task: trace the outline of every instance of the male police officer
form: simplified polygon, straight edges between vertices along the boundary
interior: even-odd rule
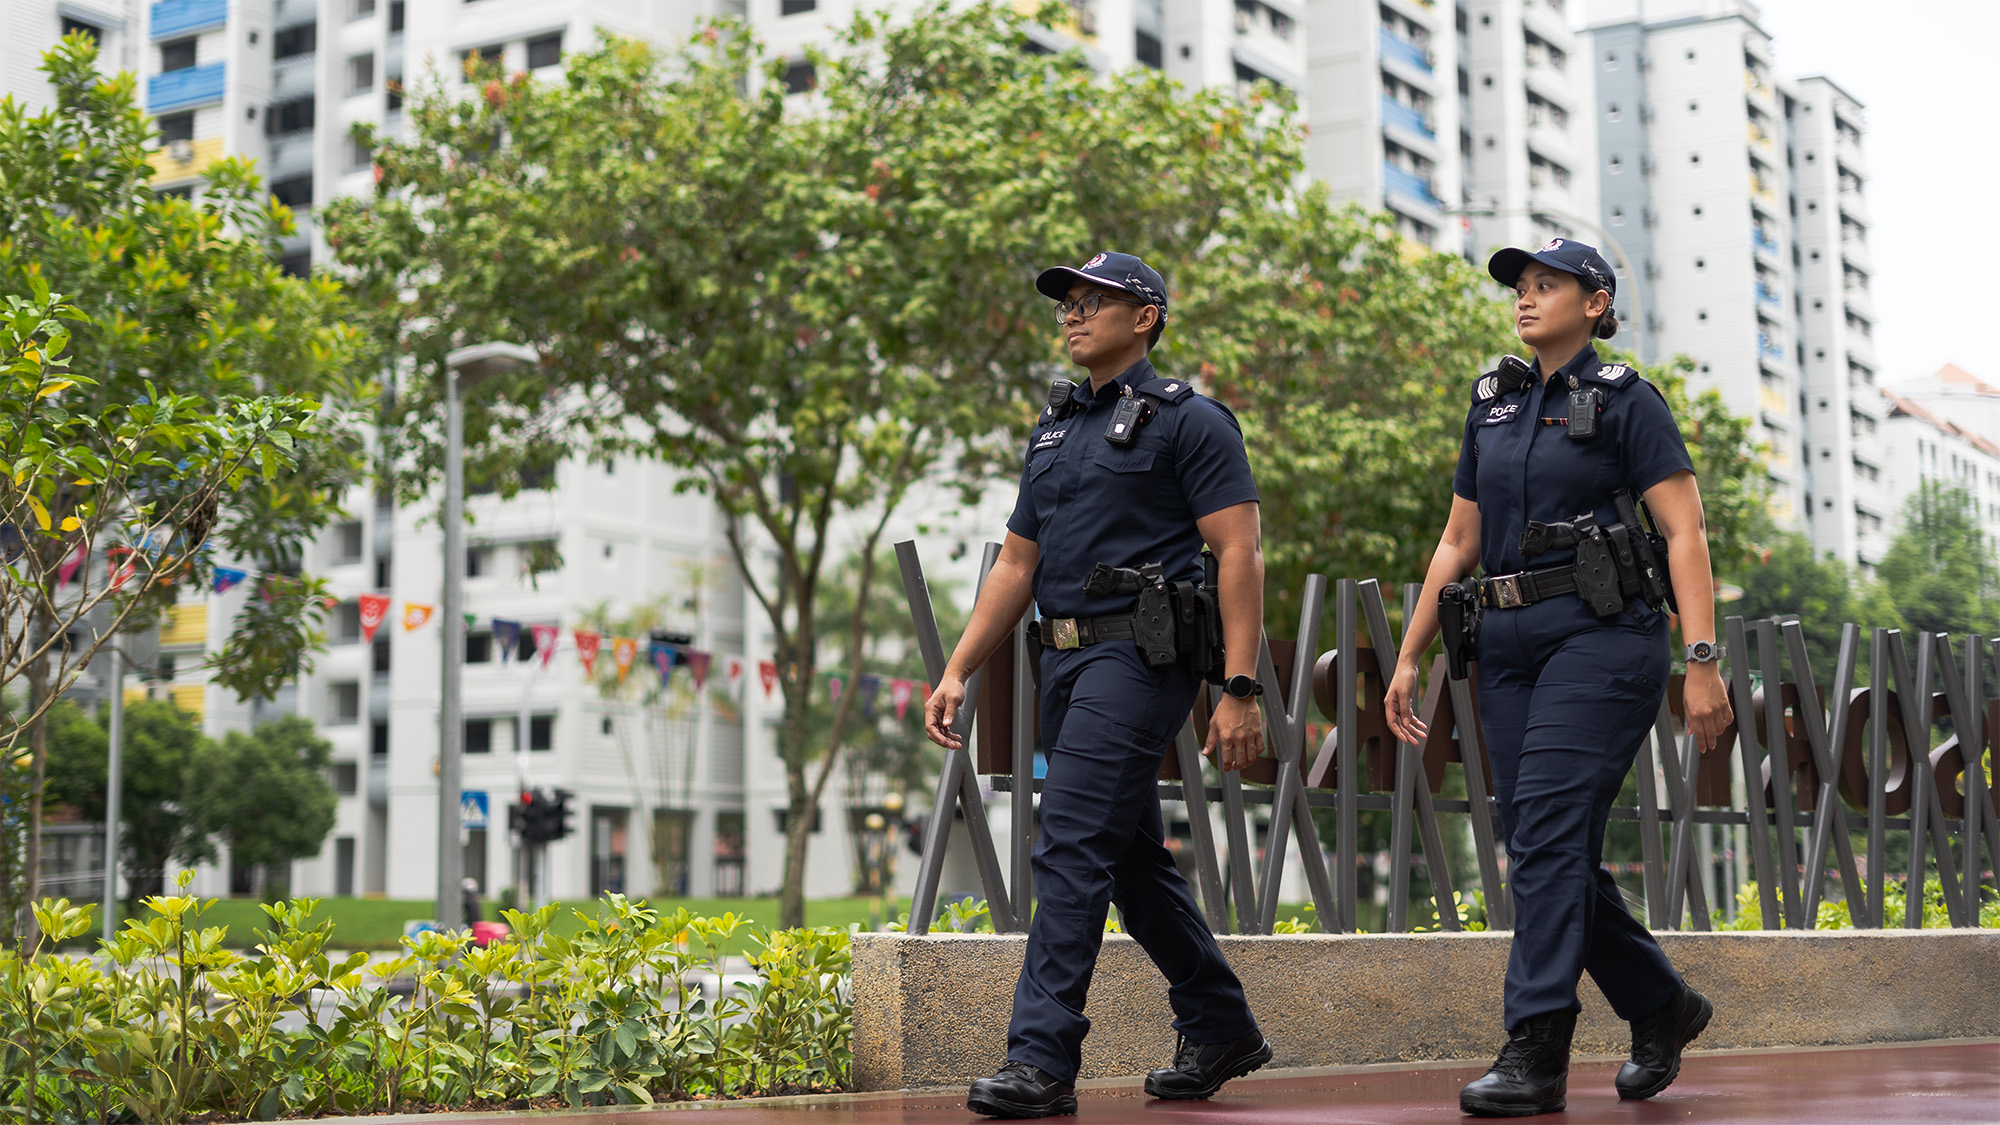
[[[1039,898],[1017,987],[1005,1066],[972,1085],[967,1108],[992,1117],[1037,1117],[1074,1113],[1086,994],[1111,904],[1166,978],[1180,1041],[1172,1066],[1151,1072],[1145,1087],[1154,1098],[1201,1099],[1273,1057],[1233,975],[1166,848],[1155,780],[1162,752],[1187,719],[1201,678],[1187,655],[1154,667],[1134,642],[1134,597],[1086,592],[1085,578],[1099,562],[1120,568],[1161,564],[1167,582],[1199,582],[1203,544],[1217,556],[1220,611],[1230,679],[1211,724],[1209,746],[1225,769],[1242,769],[1262,750],[1256,659],[1261,643],[1263,569],[1257,499],[1239,428],[1225,407],[1154,371],[1146,356],[1167,321],[1166,285],[1156,272],[1133,255],[1102,252],[1079,269],[1055,267],[1037,277],[1037,290],[1055,300],[1071,361],[1089,370],[1089,382],[1045,411],[1029,440],[1019,494],[1003,547],[926,712],[927,734],[940,745],[959,746],[949,729],[964,700],[964,679],[1003,641],[1034,599],[1042,616],[1042,730],[1048,761],[1033,870]]]

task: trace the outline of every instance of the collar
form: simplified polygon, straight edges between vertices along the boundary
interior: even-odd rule
[[[1594,346],[1588,343],[1584,349],[1559,368],[1551,377],[1549,381],[1561,378],[1566,386],[1572,378],[1579,379],[1588,375],[1594,375],[1602,363]]]
[[[1158,377],[1149,359],[1142,358],[1105,384],[1103,394],[1112,397],[1121,397],[1127,388],[1135,392],[1139,386]],[[1073,397],[1087,406],[1095,401],[1097,393],[1092,391],[1090,382],[1087,378],[1079,386]]]

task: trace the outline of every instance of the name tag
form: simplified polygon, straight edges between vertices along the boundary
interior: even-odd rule
[[[1053,448],[1061,444],[1067,432],[1067,427],[1048,431],[1039,436],[1031,449],[1031,453]]]
[[[1478,424],[1483,426],[1500,424],[1508,421],[1517,415],[1521,408],[1521,403],[1510,403],[1496,404],[1489,408],[1487,415]]]

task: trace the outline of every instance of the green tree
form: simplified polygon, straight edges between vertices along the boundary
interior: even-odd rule
[[[199,832],[186,815],[186,798],[190,769],[207,744],[192,716],[163,701],[141,701],[126,706],[122,753],[121,862],[128,884],[125,912],[134,914],[142,898],[165,893],[167,868],[176,858],[190,863],[207,853]],[[101,822],[105,815],[108,752],[104,718],[91,716],[66,700],[49,711],[48,800],[71,807],[87,819]]]
[[[1735,575],[1743,594],[1724,611],[1752,620],[1790,615],[1799,617],[1805,633],[1809,660],[1816,678],[1829,682],[1837,659],[1841,625],[1855,618],[1856,598],[1851,573],[1838,559],[1818,559],[1808,538],[1795,532],[1780,536],[1774,546]]]
[[[473,67],[481,97],[464,103],[433,89],[407,103],[408,142],[380,147],[381,194],[329,206],[325,229],[409,369],[397,400],[396,454],[415,487],[439,462],[434,424],[442,358],[451,347],[489,337],[536,342],[540,368],[479,387],[466,422],[475,465],[518,464],[562,444],[634,445],[687,472],[686,486],[714,499],[753,597],[769,619],[786,707],[779,736],[790,808],[781,919],[800,922],[809,823],[855,716],[850,694],[823,726],[812,721],[812,688],[821,681],[821,602],[827,569],[850,552],[862,559],[856,613],[879,578],[874,565],[888,521],[921,484],[970,500],[997,467],[1013,464],[1055,351],[1047,304],[1028,285],[1036,269],[1116,243],[1168,262],[1196,254],[1235,215],[1281,202],[1299,165],[1298,125],[1220,92],[1181,90],[1154,71],[1097,76],[1082,55],[1029,52],[1024,18],[998,6],[932,7],[895,26],[860,16],[838,37],[838,59],[816,57],[818,86],[802,106],[787,101],[779,60],[747,36],[713,28],[674,58],[622,39],[571,57],[561,86]],[[850,648],[847,680],[864,671]]]
[[[203,588],[217,556],[294,574],[302,543],[338,511],[338,496],[362,467],[353,427],[343,424],[343,407],[366,392],[346,376],[364,339],[344,325],[340,294],[331,284],[286,278],[273,262],[276,239],[290,230],[289,212],[270,203],[246,164],[224,160],[208,167],[201,201],[156,194],[149,185],[155,134],[136,101],[134,76],[101,77],[94,43],[79,33],[67,38],[43,60],[55,96],[36,114],[10,96],[0,108],[0,288],[11,308],[4,349],[9,367],[0,439],[12,477],[0,489],[10,570],[0,617],[7,625],[0,689],[22,678],[28,691],[0,722],[0,749],[15,757],[26,738],[27,815],[19,870],[0,870],[0,897],[36,894],[46,744],[43,716],[110,633],[141,626],[172,603],[177,588]],[[319,584],[302,578],[274,589],[271,603],[255,598],[212,661],[216,680],[246,695],[268,695],[297,672],[318,640]],[[108,554],[133,571],[115,590],[104,578]],[[74,558],[84,578],[68,588],[61,577]],[[111,609],[108,629],[91,614]]]
[[[1964,488],[1926,480],[1904,506],[1901,529],[1892,541],[1877,570],[1880,581],[1906,629],[1928,632],[1975,633],[1992,636],[2000,632],[2000,570],[1994,563],[1994,547],[1983,533],[1975,501]]]
[[[290,862],[317,855],[334,823],[338,798],[328,777],[331,746],[305,717],[291,715],[258,726],[250,733],[230,732],[219,742],[206,739],[190,765],[184,799],[185,814],[195,834],[188,842],[191,861],[213,860],[217,842],[227,846],[233,862],[258,866],[262,897],[283,897]]]

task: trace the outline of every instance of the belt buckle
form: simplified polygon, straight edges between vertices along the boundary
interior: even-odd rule
[[[1054,648],[1061,650],[1069,650],[1081,648],[1076,618],[1062,618],[1050,620]]]
[[[1493,592],[1494,605],[1498,608],[1514,608],[1524,605],[1518,575],[1506,575],[1490,579],[1490,588]]]

